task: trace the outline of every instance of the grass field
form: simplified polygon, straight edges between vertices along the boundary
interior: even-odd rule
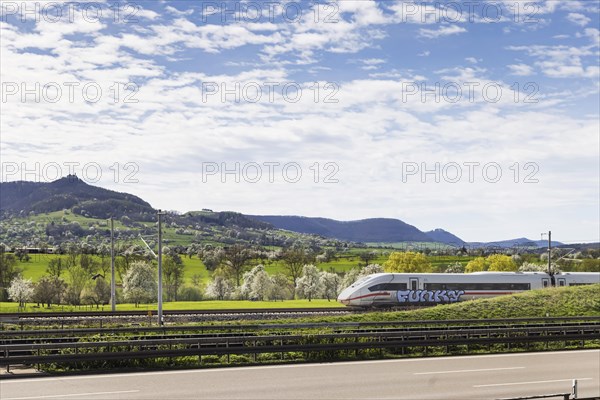
[[[21,262],[17,265],[23,269],[23,274],[25,278],[30,279],[35,282],[45,275],[47,266],[50,260],[59,257],[65,259],[67,255],[37,254],[32,254],[30,262]],[[210,280],[210,273],[206,268],[200,259],[196,255],[191,258],[182,255],[182,260],[184,264],[184,278],[186,284],[191,285],[193,275],[200,275],[203,282],[206,283]],[[365,264],[356,256],[345,256],[332,261],[328,263],[317,263],[318,267],[323,270],[339,273],[345,273],[351,269]],[[285,273],[285,267],[282,261],[268,262],[265,266],[266,271],[270,274]],[[382,264],[388,258],[381,256],[371,262]],[[250,265],[260,264],[259,259]],[[91,256],[100,261],[100,256]]]
[[[288,308],[321,308],[338,307],[343,308],[344,306],[334,301],[329,301],[320,299],[316,299],[311,301],[305,300],[263,301],[208,301],[186,302],[167,302],[163,303],[163,310],[216,310],[231,309]],[[27,303],[25,310],[19,310],[15,302],[0,302],[0,313],[8,313],[24,311],[31,312],[88,311],[110,311],[110,305],[101,306],[98,310],[95,306],[64,306],[54,305],[50,308],[43,307],[39,307],[34,303]],[[118,311],[144,310],[157,312],[157,303],[148,304],[144,304],[137,307],[133,304],[128,303],[116,305]]]
[[[23,269],[23,276],[36,282],[46,273],[46,269],[50,260],[54,258],[61,258],[66,259],[67,255],[41,254],[30,254],[31,258],[29,262],[21,262],[17,265]],[[327,263],[316,263],[317,267],[325,271],[334,272],[339,274],[348,272],[350,269],[364,266],[364,262],[359,258],[358,254],[349,253],[338,256],[337,259]],[[184,281],[186,285],[192,285],[192,276],[199,275],[203,283],[208,283],[210,279],[210,273],[206,268],[200,259],[196,255],[191,258],[182,255],[182,260],[184,264]],[[427,256],[435,270],[439,269],[443,270],[446,266],[455,262],[459,262],[464,265],[474,257],[458,256]],[[285,273],[286,271],[283,261],[266,262],[265,269],[269,274]],[[383,264],[387,260],[388,256],[379,254],[371,263]],[[252,266],[257,265],[261,260],[257,260],[250,265]],[[100,261],[100,256],[92,256],[95,260]],[[110,274],[106,278],[110,278]]]

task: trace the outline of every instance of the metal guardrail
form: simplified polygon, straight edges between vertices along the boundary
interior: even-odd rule
[[[262,335],[211,337],[161,338],[144,337],[133,340],[108,340],[48,343],[6,344],[0,346],[0,366],[25,364],[69,363],[131,359],[188,357],[196,356],[215,355],[251,354],[255,355],[263,353],[281,353],[282,360],[284,353],[297,352],[309,353],[314,352],[358,351],[371,349],[380,350],[388,349],[403,350],[410,347],[423,348],[426,355],[430,348],[446,347],[446,353],[450,346],[465,346],[503,344],[509,347],[515,345],[569,341],[579,341],[583,346],[586,340],[600,340],[600,324],[578,325],[568,326],[486,328],[478,327],[470,328],[409,331],[364,332],[332,333],[328,334]]]
[[[509,398],[505,398],[495,399],[498,400],[526,400],[535,399],[550,398],[561,397],[565,400],[569,400],[571,395],[571,393],[557,393],[555,394],[551,394],[532,396],[517,397]]]
[[[94,336],[96,340],[117,340],[116,336],[129,335],[130,339],[153,338],[191,338],[229,336],[254,336],[268,332],[276,332],[280,335],[292,333],[296,330],[301,329],[327,330],[333,333],[358,332],[392,332],[408,334],[412,332],[422,333],[426,331],[468,329],[486,329],[480,332],[503,332],[507,329],[523,328],[566,327],[600,325],[600,318],[578,318],[579,322],[571,318],[566,321],[551,319],[542,320],[535,324],[499,325],[480,325],[483,321],[457,320],[461,325],[451,325],[441,321],[431,321],[401,322],[361,322],[285,324],[262,324],[216,325],[194,325],[150,327],[85,328],[65,329],[19,330],[10,330],[0,331],[0,345],[38,343],[56,343],[86,341],[88,336]],[[437,326],[433,326],[430,322],[437,322]],[[471,321],[477,324],[470,326]]]
[[[524,396],[508,398],[500,398],[495,400],[527,400],[548,398],[561,397],[565,400],[569,400],[573,395],[573,399],[586,400],[596,400],[600,399],[600,396],[595,397],[591,397],[582,398],[578,397],[578,380],[573,378],[572,384],[572,388],[570,393],[559,393],[538,395],[528,396]]]

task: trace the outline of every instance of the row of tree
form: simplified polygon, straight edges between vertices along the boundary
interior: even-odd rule
[[[465,264],[458,262],[445,266],[443,271],[432,265],[429,258],[418,252],[393,252],[382,267],[376,264],[367,265],[377,254],[365,251],[359,255],[365,266],[354,269],[345,274],[322,271],[315,266],[315,262],[325,262],[333,260],[337,255],[333,250],[317,254],[313,249],[299,246],[273,251],[260,250],[234,245],[225,248],[206,246],[195,250],[211,273],[211,281],[205,286],[201,275],[194,275],[191,280],[192,286],[184,285],[184,264],[176,248],[164,247],[163,270],[164,301],[215,299],[239,299],[278,300],[300,298],[321,298],[334,299],[340,291],[358,279],[359,275],[386,271],[410,273],[439,272],[514,271],[545,271],[547,266],[528,262],[520,256],[510,256],[498,254],[476,258]],[[65,257],[52,258],[47,266],[46,273],[35,285],[30,281],[21,278],[22,269],[18,267],[16,255],[0,251],[0,300],[12,299],[21,303],[23,299],[32,300],[41,304],[102,304],[110,302],[110,259],[105,256],[93,257],[88,254],[70,250]],[[117,299],[138,304],[156,299],[156,266],[152,256],[146,251],[138,247],[132,246],[122,251],[116,262],[116,269],[121,285]],[[268,263],[278,260],[283,267],[283,272],[271,275],[266,272],[263,261]]]
[[[317,298],[335,299],[341,290],[362,276],[383,271],[381,266],[374,264],[361,269],[356,268],[347,273],[344,278],[337,274],[320,270],[316,266],[309,264],[303,266],[301,275],[294,286],[286,275],[281,274],[269,275],[265,270],[264,266],[259,264],[243,275],[243,284],[236,288],[234,281],[218,273],[203,292],[206,298],[220,300],[236,299],[245,300],[283,300],[292,299],[296,296],[310,300]],[[31,301],[50,307],[53,304],[91,304],[95,305],[106,304],[110,301],[110,287],[104,277],[98,276],[94,278],[92,283],[83,286],[80,291],[77,280],[66,283],[61,277],[46,275],[34,284],[31,280],[16,276],[11,282],[7,290],[9,299],[19,303],[20,307]],[[157,301],[157,270],[150,262],[134,261],[123,278],[122,291],[122,299],[137,305]],[[170,290],[167,285],[166,294]]]

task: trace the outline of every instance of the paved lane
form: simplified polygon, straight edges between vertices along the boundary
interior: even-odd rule
[[[483,399],[562,392],[570,392],[572,379],[579,379],[579,396],[600,396],[600,350],[451,357],[297,365],[157,372],[8,380],[0,382],[0,400],[72,399],[262,399],[344,399]]]

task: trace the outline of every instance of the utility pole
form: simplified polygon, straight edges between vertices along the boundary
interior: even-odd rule
[[[548,275],[552,277],[551,260],[551,231],[548,231],[547,236],[548,234]],[[543,240],[543,236],[547,234],[546,233],[542,233],[541,235]]]
[[[111,311],[114,312],[116,311],[116,292],[115,263],[114,240],[114,219],[111,215],[110,219],[111,235]]]
[[[549,231],[548,234],[548,273],[551,277],[552,276],[551,263],[551,231]]]
[[[158,320],[159,326],[163,326],[162,291],[162,225],[161,216],[165,214],[158,210],[158,263]]]

